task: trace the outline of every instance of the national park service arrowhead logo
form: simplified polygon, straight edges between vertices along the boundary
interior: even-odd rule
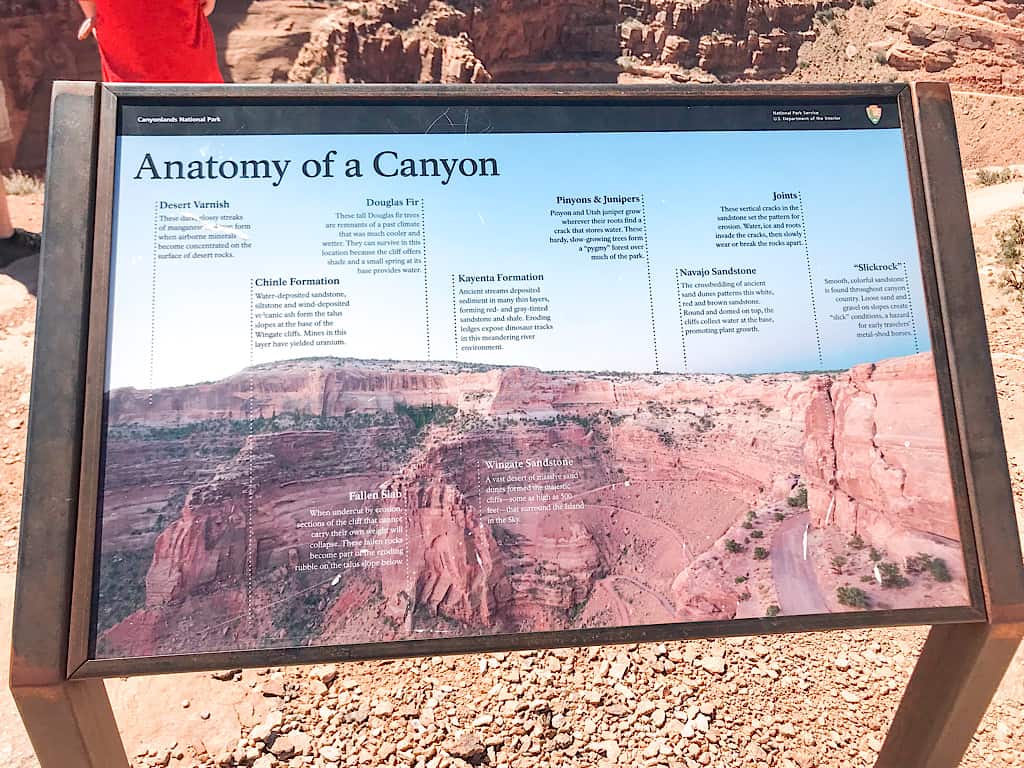
[[[880,122],[882,115],[882,108],[878,105],[873,104],[866,107],[866,113],[868,118],[872,124],[876,125]]]

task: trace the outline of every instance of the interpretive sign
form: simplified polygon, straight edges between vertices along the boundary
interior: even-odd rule
[[[70,118],[55,114],[54,152],[91,139],[90,173],[69,186],[95,201],[95,222],[65,224],[61,194],[50,202],[47,243],[41,309],[19,590],[47,552],[49,589],[65,606],[65,644],[54,650],[71,678],[247,665],[897,624],[973,623],[984,641],[961,654],[966,680],[994,622],[1019,621],[1024,584],[1009,494],[947,87],[894,85],[826,88],[342,88],[102,87],[97,98],[64,85]],[[28,632],[32,610],[21,590],[15,635]],[[85,255],[54,278],[60,247]],[[44,331],[51,318],[73,341],[49,341]]]
[[[92,651],[99,658],[627,627],[850,611],[971,606],[964,556],[940,399],[899,107],[895,97],[829,102],[650,105],[414,103],[280,105],[125,100],[118,111]]]

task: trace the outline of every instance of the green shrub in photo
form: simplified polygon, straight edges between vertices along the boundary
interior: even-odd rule
[[[881,575],[881,582],[883,587],[888,588],[903,588],[909,585],[909,581],[902,573],[898,564],[889,562],[880,562],[877,566]]]
[[[929,564],[928,569],[934,579],[939,582],[948,582],[952,581],[952,576],[945,561],[940,558],[932,558]]]
[[[860,588],[843,585],[837,588],[837,600],[844,606],[856,608],[867,608],[869,603],[868,595]]]
[[[905,561],[905,568],[907,573],[914,574],[920,574],[930,569],[932,559],[931,555],[924,553],[919,553],[915,556],[908,556]]]

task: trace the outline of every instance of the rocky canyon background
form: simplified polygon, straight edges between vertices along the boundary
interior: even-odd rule
[[[233,82],[392,83],[660,82],[723,83],[756,81],[843,82],[928,79],[949,81],[955,91],[961,141],[967,167],[1012,163],[1024,155],[1024,136],[1018,128],[1024,113],[1024,6],[1020,0],[476,0],[349,0],[220,0],[212,20],[221,53],[221,69]],[[43,168],[50,85],[54,79],[92,79],[99,75],[98,61],[91,43],[78,43],[73,34],[80,20],[76,5],[59,0],[10,0],[0,33],[0,76],[7,90],[17,139],[14,158],[0,158],[0,164],[35,170]]]
[[[267,669],[107,681],[133,765],[184,767],[414,766],[420,768],[595,766],[849,768],[872,765],[926,632],[917,628],[769,637],[321,666],[309,669]],[[1024,3],[1014,0],[816,0],[688,0],[666,1],[319,2],[300,0],[220,0],[213,20],[225,76],[236,82],[817,82],[934,79],[950,81],[954,96],[1018,519],[1024,511],[1024,302],[1005,288],[997,238],[1024,210],[1024,186],[1018,174],[1024,158]],[[100,71],[92,46],[74,40],[79,11],[65,0],[5,0],[0,25],[0,75],[7,91],[17,142],[0,164],[38,173],[43,168],[50,83],[55,79],[93,79]],[[0,616],[0,658],[8,653],[33,335],[37,260],[29,260],[0,273]],[[1024,762],[1024,656],[1020,653],[962,762],[972,768],[1015,768]],[[0,765],[29,768],[36,765],[6,688],[5,671],[0,673]],[[710,415],[706,404],[674,429],[694,439],[708,439],[696,426],[707,415],[740,436],[743,418],[783,403],[726,398]],[[30,184],[11,200],[16,224],[39,230],[43,192]],[[829,478],[807,465],[808,516],[853,514],[824,506],[816,496]],[[851,404],[875,374],[850,372],[838,385]],[[812,385],[802,381],[801,425],[814,424]],[[692,587],[721,580],[697,561],[688,574]],[[791,516],[790,489],[766,483],[783,515]],[[872,508],[864,522],[882,539],[886,518]],[[734,608],[732,599],[722,594],[691,609]],[[844,551],[851,567],[866,567],[868,554]],[[765,609],[756,591],[735,610]],[[768,454],[752,452],[733,459],[751,466]],[[773,536],[773,513],[754,522]],[[914,377],[898,371],[895,378],[913,388]],[[643,418],[671,421],[656,408]],[[158,474],[162,464],[139,462]]]

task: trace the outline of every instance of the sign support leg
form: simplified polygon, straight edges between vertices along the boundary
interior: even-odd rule
[[[41,768],[129,768],[129,763],[103,681],[98,679],[87,679],[44,686],[12,686],[12,693],[37,756]]]
[[[46,391],[34,393],[30,408],[28,453],[12,634],[10,687],[41,768],[130,768],[103,680],[97,679],[67,680],[80,660],[68,651],[72,623],[84,621],[81,612],[74,616],[71,603],[77,525],[84,361],[85,320],[89,305],[93,221],[92,195],[95,181],[97,86],[91,82],[56,85],[52,111],[54,123],[49,153],[48,196],[44,226],[44,252],[41,268],[33,377],[48,384]]]
[[[1009,665],[1024,635],[1024,624],[952,624],[932,626],[874,768],[957,768]]]

